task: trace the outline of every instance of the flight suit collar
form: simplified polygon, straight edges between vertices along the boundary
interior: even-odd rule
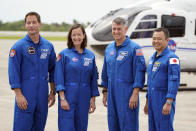
[[[25,36],[25,38],[28,42],[36,44],[31,40],[31,39],[28,34]],[[39,35],[40,39],[39,38],[39,43],[37,44],[42,44],[43,42],[43,37],[42,39],[41,35]]]
[[[126,38],[123,43],[119,46],[118,47],[118,48],[126,46],[129,42],[130,40],[128,36],[126,36]],[[115,47],[117,47],[116,44],[116,40],[115,43]]]
[[[163,52],[159,55],[159,57],[163,56],[169,52],[170,51],[168,47],[166,47]],[[153,56],[153,58],[155,58],[157,53],[156,51]]]
[[[72,47],[71,50],[78,53],[78,51],[74,48],[76,47]],[[87,52],[87,51],[85,47],[82,54],[86,54]]]

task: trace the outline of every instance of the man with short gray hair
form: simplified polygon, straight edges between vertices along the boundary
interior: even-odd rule
[[[145,70],[146,70],[144,57],[140,46],[129,38],[126,34],[128,28],[126,24],[127,22],[123,17],[118,17],[112,21],[112,34],[115,40],[115,41],[108,45],[105,51],[104,61],[102,73],[102,86],[104,87],[102,92],[103,94],[103,103],[108,109],[108,123],[109,131],[139,131],[139,90],[143,87],[145,80]]]

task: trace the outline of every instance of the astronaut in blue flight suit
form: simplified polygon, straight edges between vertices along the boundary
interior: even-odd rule
[[[22,39],[16,42],[13,46],[10,51],[9,58],[9,66],[8,70],[9,74],[9,81],[12,89],[16,93],[14,116],[14,122],[13,131],[44,131],[45,126],[48,112],[48,103],[49,107],[53,105],[55,101],[55,94],[54,75],[56,55],[52,44],[48,41],[39,35],[39,29],[41,25],[41,22],[39,14],[35,12],[29,12],[25,17],[25,26],[27,30],[28,34]],[[48,72],[49,74],[49,79],[51,90],[48,96]]]
[[[148,88],[147,95],[146,104],[144,108],[145,115],[146,114],[148,114],[149,124],[149,131],[173,131],[173,123],[175,111],[175,105],[176,97],[180,81],[180,64],[179,59],[167,46],[169,39],[169,33],[167,29],[161,28],[157,28],[153,33],[153,37],[152,44],[156,51],[153,55],[149,61],[147,69],[147,78],[148,76],[147,83]]]
[[[108,123],[109,131],[139,131],[139,89],[143,87],[145,80],[145,70],[146,70],[144,57],[141,49],[139,45],[132,41],[126,35],[127,28],[125,18],[118,17],[113,20],[112,25],[112,34],[115,40],[115,41],[108,45],[105,51],[104,61],[102,73],[102,86],[104,87],[102,92],[103,94],[103,102],[104,106],[107,106],[108,110]]]
[[[56,90],[59,95],[58,100],[59,98],[58,107],[58,125],[59,131],[87,131],[88,121],[88,113],[93,113],[95,110],[95,96],[99,96],[97,80],[98,76],[97,70],[95,62],[95,57],[93,53],[89,50],[85,48],[87,44],[87,37],[84,29],[82,25],[76,23],[70,30],[68,34],[67,48],[60,52],[57,58],[56,66],[55,71],[55,80]]]

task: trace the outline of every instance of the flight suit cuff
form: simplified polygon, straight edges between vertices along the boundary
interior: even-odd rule
[[[133,88],[138,88],[142,89],[143,88],[143,84],[138,83],[134,83]]]
[[[108,88],[107,84],[103,82],[101,82],[101,87]]]
[[[176,98],[176,94],[167,94],[166,98],[170,98],[175,99]]]
[[[12,84],[11,87],[12,90],[16,88],[21,88],[21,85],[19,84]]]
[[[56,92],[62,91],[62,90],[66,91],[65,87],[62,85],[56,85]]]
[[[100,95],[98,91],[93,91],[91,95],[91,97],[95,96],[99,96]]]
[[[54,79],[53,78],[49,78],[49,82],[54,83]]]
[[[148,99],[148,93],[146,93],[146,99]]]

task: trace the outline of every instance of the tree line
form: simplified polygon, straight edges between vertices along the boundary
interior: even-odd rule
[[[68,31],[73,24],[75,24],[79,23],[83,25],[85,27],[86,27],[91,23],[89,22],[85,23],[81,23],[78,21],[74,19],[72,24],[70,24],[65,22],[59,23],[61,24],[57,23],[53,23],[49,24],[45,23],[42,23],[42,25],[40,29],[42,31]],[[24,20],[22,20],[11,22],[7,22],[3,23],[0,19],[0,30],[3,31],[23,31],[27,30],[25,28]]]

